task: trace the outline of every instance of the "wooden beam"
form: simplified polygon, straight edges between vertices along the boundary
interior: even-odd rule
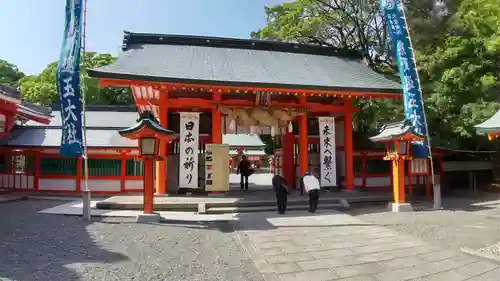
[[[343,91],[323,90],[290,89],[278,88],[249,87],[247,86],[220,86],[197,84],[175,83],[144,81],[140,81],[120,79],[114,79],[102,78],[98,80],[101,88],[110,86],[127,87],[135,85],[140,86],[156,86],[164,89],[171,90],[194,89],[202,91],[226,93],[231,92],[246,92],[263,91],[272,92],[285,95],[297,95],[316,96],[320,95],[329,96],[368,98],[383,99],[402,99],[402,93],[388,93],[366,92],[356,92],[352,91],[348,92]]]

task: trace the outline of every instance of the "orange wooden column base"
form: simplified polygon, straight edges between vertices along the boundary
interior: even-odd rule
[[[282,137],[282,163],[283,175],[288,185],[295,189],[296,187],[294,177],[294,145],[295,139],[292,133],[287,131]]]
[[[403,158],[398,160],[391,160],[393,167],[393,187],[394,199],[394,203],[405,203],[405,179],[404,166],[404,162]]]
[[[143,164],[144,162],[144,178],[143,201],[144,205],[143,208],[144,214],[152,214],[153,212],[154,201],[153,180],[154,175],[153,172],[154,160],[152,159],[144,159]]]
[[[354,189],[354,173],[353,150],[352,117],[352,112],[348,110],[347,111],[344,116],[344,148],[345,170],[345,179],[344,184],[346,190],[351,191]],[[346,106],[350,108],[351,107],[350,102]]]
[[[160,141],[159,154],[163,158],[163,161],[156,161],[156,179],[155,183],[156,189],[156,193],[160,195],[166,194],[167,190],[167,159],[168,155],[167,146],[168,144],[164,141]],[[168,128],[168,92],[164,91],[161,91],[160,96],[159,122],[163,128]]]
[[[299,121],[299,164],[300,176],[303,177],[308,171],[308,140],[307,115],[302,115],[298,117]]]
[[[212,143],[217,144],[222,144],[222,137],[221,118],[221,113],[218,108],[212,108]],[[216,104],[220,103],[221,97],[219,92],[215,93],[214,92],[212,99],[215,104]]]

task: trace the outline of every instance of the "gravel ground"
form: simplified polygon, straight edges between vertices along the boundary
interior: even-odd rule
[[[372,206],[359,208],[346,212],[357,217],[366,222],[377,224],[396,230],[402,233],[409,234],[441,247],[457,250],[464,246],[473,249],[480,249],[500,242],[500,216],[496,216],[487,215],[492,212],[483,212],[479,210],[473,210],[469,208],[435,211],[418,211],[411,213],[397,213],[387,212],[387,206]],[[446,201],[443,202],[446,209]]]
[[[77,217],[37,214],[36,211],[62,204],[59,202],[29,200],[0,204],[0,280],[30,281],[87,280],[141,280],[197,280],[210,281],[263,280],[229,223],[198,224],[182,225],[177,224],[143,225],[134,223],[132,219],[111,218],[88,223]]]

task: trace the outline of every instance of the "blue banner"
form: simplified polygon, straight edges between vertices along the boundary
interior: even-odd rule
[[[422,99],[422,94],[416,70],[416,64],[410,46],[410,39],[407,31],[406,22],[404,18],[403,7],[399,0],[379,0],[389,31],[392,40],[403,89],[403,96],[405,113],[405,117],[411,124],[414,128],[416,132],[427,137],[426,124]],[[412,144],[412,155],[417,158],[427,158],[429,155],[429,149],[427,146],[427,141],[418,141]]]
[[[56,72],[57,90],[60,98],[62,125],[62,134],[61,139],[60,154],[64,156],[82,156],[82,107],[80,97],[80,71],[79,67],[81,42],[82,22],[82,0],[66,0],[66,6],[65,27],[60,56]]]

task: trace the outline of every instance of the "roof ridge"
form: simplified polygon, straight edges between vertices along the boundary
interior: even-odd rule
[[[89,104],[91,105],[86,105],[86,111],[96,111],[115,112],[137,112],[136,106],[135,104],[125,105],[103,105]],[[55,108],[54,112],[59,112],[60,110],[60,105],[56,104],[54,105],[49,105],[50,107]]]
[[[273,51],[293,53],[313,54],[315,55],[344,57],[354,59],[362,59],[363,57],[361,52],[333,47],[329,47],[310,44],[305,44],[253,39],[232,38],[224,37],[189,35],[166,34],[144,33],[136,33],[128,31],[124,31],[124,36],[122,46],[122,51],[128,50],[132,45],[141,44],[176,45],[201,46],[206,47],[231,48],[238,49],[250,49],[268,51]]]

